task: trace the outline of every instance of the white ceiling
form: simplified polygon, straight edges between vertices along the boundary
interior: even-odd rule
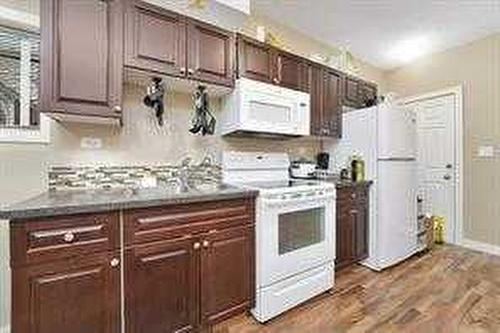
[[[321,41],[338,46],[346,46],[355,55],[379,67],[388,69],[397,67],[421,55],[439,51],[477,39],[500,30],[500,0],[326,0],[252,0],[252,10],[258,14],[263,15],[294,28]],[[414,39],[417,45],[411,44]]]

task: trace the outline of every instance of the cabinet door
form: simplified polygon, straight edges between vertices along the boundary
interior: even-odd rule
[[[303,59],[297,56],[290,54],[284,52],[276,51],[275,56],[275,65],[272,67],[277,71],[274,76],[274,83],[287,88],[296,90],[300,90],[304,89],[304,81],[308,80],[304,68],[306,65]]]
[[[363,82],[360,89],[361,91],[361,103],[363,107],[367,107],[375,105],[377,101],[377,86],[373,84],[367,82]]]
[[[189,20],[188,27],[188,56],[189,60],[188,73],[189,78],[201,81],[228,86],[234,86],[234,69],[233,65],[234,51],[234,34],[224,30],[204,23],[193,20]]]
[[[310,92],[311,122],[311,135],[316,136],[322,136],[322,127],[323,97],[322,93],[323,85],[323,71],[321,66],[312,65],[311,68]]]
[[[352,213],[352,204],[348,201],[344,201],[342,202],[338,202],[337,206],[336,237],[336,269],[340,269],[347,266],[353,262],[355,255],[355,232]]]
[[[322,124],[324,133],[323,134],[330,137],[341,138],[342,134],[342,109],[341,111],[342,103],[341,99],[342,93],[341,94],[342,85],[341,87],[342,78],[341,74],[332,70],[325,70],[323,78],[323,101]]]
[[[125,65],[133,68],[175,76],[186,77],[186,22],[183,16],[137,0],[128,0],[128,2],[125,18]]]
[[[358,200],[356,204],[354,219],[355,225],[355,235],[356,251],[355,255],[357,261],[363,260],[367,258],[369,253],[368,254],[369,233],[368,235],[369,225],[369,206],[367,193],[362,193]],[[364,188],[362,191],[365,192]]]
[[[119,298],[120,289],[119,285],[120,277],[118,254],[101,253],[89,255],[81,259],[68,259],[47,264],[28,266],[13,269],[13,296],[12,331],[18,333],[113,333],[120,333]]]
[[[123,22],[122,2],[94,0],[83,1],[65,0],[47,0],[41,2],[41,108],[43,112],[69,114],[80,116],[89,116],[121,118],[123,44],[122,40]]]
[[[238,73],[239,77],[243,77],[269,83],[273,83],[272,82],[274,72],[273,68],[274,64],[273,59],[273,51],[272,47],[264,43],[259,42],[243,36],[239,34],[238,39]]]
[[[201,265],[202,297],[202,319],[205,324],[211,325],[252,307],[255,292],[254,275],[255,260],[254,237],[254,227],[240,227],[215,232],[206,237],[202,242],[203,248]]]
[[[126,297],[127,333],[140,333],[191,332],[196,330],[198,319],[198,287],[199,271],[198,267],[200,244],[194,239],[182,239],[175,241],[158,242],[151,245],[137,246],[126,252],[126,278],[125,283]]]
[[[360,82],[358,79],[351,77],[347,76],[345,79],[344,84],[344,88],[343,97],[344,105],[355,108],[359,108],[361,103],[360,102]]]

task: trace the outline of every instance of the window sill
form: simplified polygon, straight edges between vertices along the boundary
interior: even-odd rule
[[[50,143],[50,119],[41,113],[40,118],[40,126],[36,128],[24,127],[15,128],[11,127],[0,128],[0,143],[11,143],[46,144]]]

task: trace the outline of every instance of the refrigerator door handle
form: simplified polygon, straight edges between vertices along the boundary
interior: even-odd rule
[[[386,158],[379,158],[378,161],[416,161],[416,158],[410,157],[406,158],[400,157],[390,157]]]

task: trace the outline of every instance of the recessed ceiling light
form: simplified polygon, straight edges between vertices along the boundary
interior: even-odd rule
[[[389,53],[390,58],[401,62],[408,62],[414,60],[428,52],[430,47],[430,43],[429,38],[423,36],[419,36],[399,42]]]

